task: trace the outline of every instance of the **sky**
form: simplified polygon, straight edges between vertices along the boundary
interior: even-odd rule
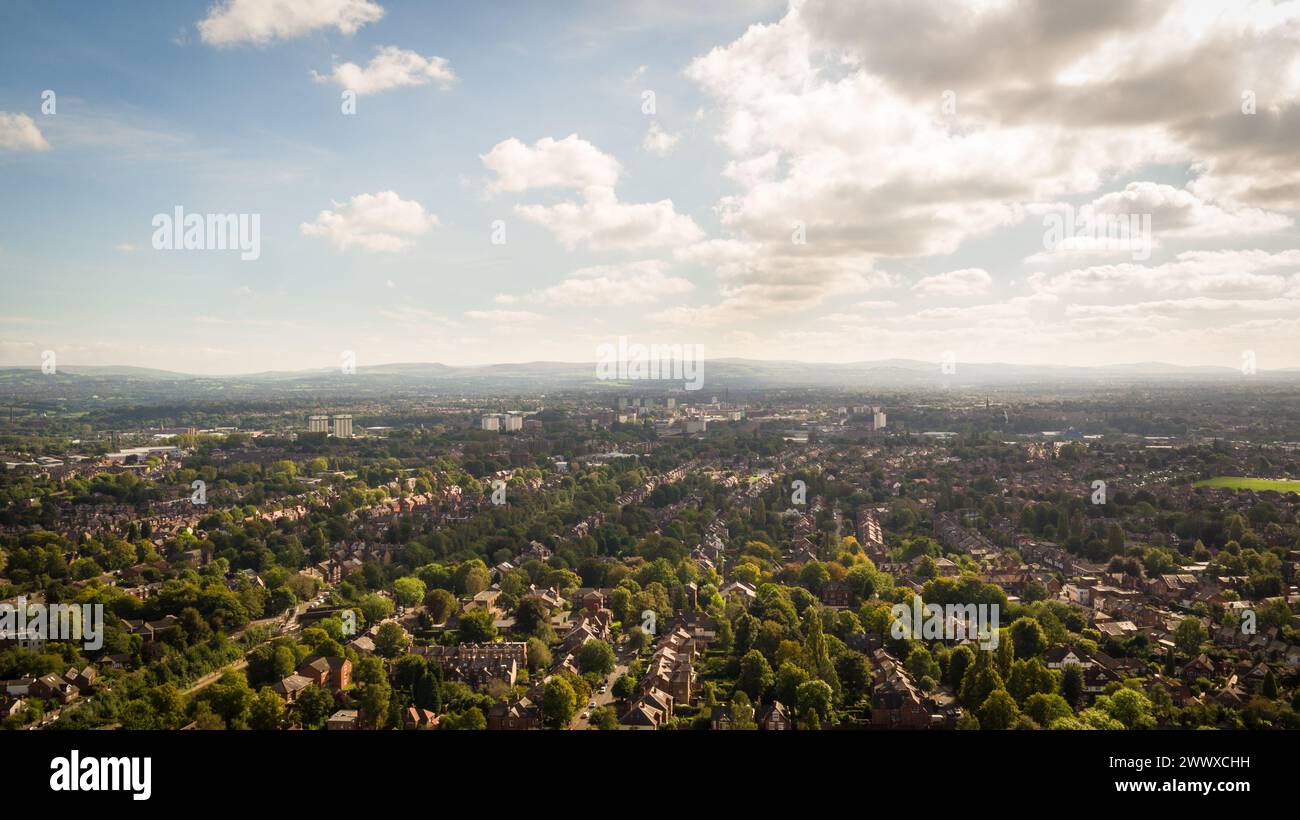
[[[705,356],[843,362],[894,358],[1082,366],[1147,361],[1266,369],[1300,367],[1300,2],[1156,0],[752,0],[463,4],[388,0],[182,0],[154,5],[8,0],[0,19],[0,365],[38,366],[51,350],[60,364],[132,365],[207,375],[401,362],[592,361],[617,341],[701,346]],[[244,216],[246,251],[220,247],[211,232],[195,230],[190,247],[167,247],[177,214]]]

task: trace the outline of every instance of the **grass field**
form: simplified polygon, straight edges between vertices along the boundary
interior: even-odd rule
[[[1283,493],[1290,492],[1300,494],[1300,480],[1270,479],[1224,476],[1219,476],[1194,483],[1194,487],[1202,487],[1240,489],[1259,491],[1271,490]]]

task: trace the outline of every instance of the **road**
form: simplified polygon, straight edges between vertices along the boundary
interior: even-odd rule
[[[615,699],[612,691],[614,682],[628,671],[629,666],[637,657],[636,653],[619,651],[623,647],[617,647],[616,652],[616,664],[614,669],[606,679],[606,692],[602,694],[597,691],[593,691],[590,700],[595,702],[598,707],[606,706],[612,703]],[[579,708],[571,724],[571,730],[587,730],[593,728],[589,719],[583,719],[582,714],[589,714],[591,710],[586,702],[579,704]]]
[[[233,670],[237,671],[245,669],[248,664],[246,658],[241,658],[214,671],[205,675],[199,679],[188,689],[183,694],[188,696],[200,690],[217,681],[226,671]]]

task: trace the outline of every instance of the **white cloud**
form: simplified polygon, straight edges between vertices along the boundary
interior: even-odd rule
[[[681,139],[681,134],[673,134],[663,131],[657,122],[652,122],[649,127],[642,141],[642,148],[647,152],[660,157],[665,157],[672,151]]]
[[[690,216],[677,213],[670,199],[646,203],[625,203],[619,201],[614,189],[622,171],[621,163],[573,133],[564,139],[542,138],[530,147],[514,137],[500,142],[479,159],[497,176],[487,186],[488,193],[520,192],[543,188],[568,188],[581,190],[583,202],[566,201],[554,205],[522,204],[515,206],[515,212],[525,219],[547,227],[569,251],[581,246],[596,250],[638,250],[654,247],[677,246],[698,240],[704,235]]]
[[[351,62],[335,65],[331,73],[326,75],[313,72],[314,78],[319,82],[331,81],[341,87],[363,95],[401,87],[423,85],[434,81],[445,90],[456,82],[457,78],[446,59],[437,56],[423,57],[417,53],[394,46],[379,47],[376,54],[367,65],[363,67]]]
[[[615,158],[602,152],[589,142],[572,134],[560,141],[546,136],[530,146],[515,138],[503,140],[480,158],[486,167],[497,175],[488,185],[488,193],[519,192],[541,188],[563,188],[582,189],[591,186],[613,187],[621,174],[621,165]]]
[[[49,150],[50,146],[31,117],[25,114],[0,111],[0,150],[25,151],[38,151]]]
[[[923,278],[913,285],[912,290],[923,296],[939,295],[946,296],[972,296],[987,293],[992,284],[992,278],[988,272],[979,268],[969,268],[956,270]]]
[[[1078,296],[1119,296],[1143,292],[1265,297],[1282,295],[1292,285],[1290,274],[1300,268],[1300,250],[1289,250],[1275,253],[1259,250],[1231,250],[1227,251],[1189,251],[1179,254],[1171,261],[1156,265],[1129,263],[1097,265],[1051,274],[1036,272],[1029,277],[1029,285],[1038,292]]]
[[[581,245],[594,250],[638,250],[647,248],[682,245],[700,239],[703,234],[690,216],[677,213],[670,198],[655,202],[630,204],[619,202],[612,187],[592,186],[584,189],[584,203],[564,202],[554,206],[520,205],[514,209],[521,217],[546,227],[569,251]]]
[[[1201,198],[1191,191],[1153,182],[1132,182],[1124,190],[1103,195],[1081,209],[1085,217],[1107,215],[1151,214],[1153,231],[1162,235],[1185,237],[1232,236],[1281,230],[1292,226],[1295,220],[1285,215],[1257,208],[1238,206],[1224,207]]]
[[[361,194],[354,196],[346,203],[333,202],[335,210],[322,210],[314,222],[301,224],[303,235],[328,237],[338,250],[346,250],[355,247],[374,252],[394,252],[404,250],[411,245],[411,237],[422,234],[440,223],[435,215],[426,213],[422,205],[415,201],[402,200],[394,191],[384,191],[373,194]]]
[[[295,38],[320,29],[333,28],[346,35],[351,35],[364,25],[383,18],[384,8],[370,0],[225,0],[213,5],[205,18],[197,24],[201,39],[207,44],[221,47],[247,43],[264,45],[276,40]]]
[[[593,307],[605,307],[655,303],[665,297],[688,293],[695,288],[686,278],[666,276],[664,272],[665,263],[657,260],[646,260],[618,265],[596,266],[577,270],[571,276],[552,286],[531,292],[530,301],[554,306]]]
[[[490,310],[486,311],[470,310],[463,313],[466,317],[475,320],[505,325],[534,322],[543,318],[540,314],[527,311]]]
[[[839,288],[843,269],[868,270],[880,259],[958,254],[966,240],[1018,225],[1039,204],[1093,193],[1096,210],[1119,208],[1151,211],[1156,234],[1190,239],[1277,230],[1293,225],[1285,211],[1300,205],[1300,167],[1294,163],[1294,134],[1300,123],[1300,54],[1293,42],[1300,25],[1300,4],[1207,9],[1192,0],[1097,0],[1086,13],[1043,0],[973,0],[959,5],[922,0],[800,0],[776,23],[752,25],[740,37],[695,59],[686,70],[719,115],[718,143],[731,155],[723,174],[738,186],[716,204],[725,240],[745,249],[716,269],[726,300],[775,311],[781,303],[814,304]],[[1156,164],[1191,166],[1195,180],[1184,189],[1139,182],[1113,195],[1094,194],[1120,175],[1135,175]],[[1262,107],[1255,117],[1240,114],[1240,93],[1246,87],[1257,90]],[[806,225],[807,246],[792,250],[789,235],[793,220]],[[696,316],[744,316],[738,305]],[[944,110],[944,92],[952,89],[955,110]],[[948,286],[937,279],[916,292]]]

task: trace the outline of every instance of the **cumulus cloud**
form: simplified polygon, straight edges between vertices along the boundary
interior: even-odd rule
[[[348,250],[354,247],[373,252],[395,252],[405,250],[411,245],[412,237],[425,233],[440,223],[435,215],[427,213],[419,202],[403,200],[393,191],[354,195],[347,203],[333,202],[334,210],[321,210],[315,221],[301,224],[303,235],[327,237],[338,250]]]
[[[613,157],[601,151],[589,142],[572,134],[560,140],[549,137],[540,139],[531,146],[516,138],[504,139],[480,158],[484,165],[497,176],[488,185],[488,193],[519,192],[542,188],[560,188],[581,189],[593,186],[614,187],[622,171],[620,163]]]
[[[670,199],[647,203],[623,203],[618,200],[612,187],[592,186],[583,190],[583,203],[565,202],[553,206],[533,205],[518,205],[514,210],[522,217],[543,226],[552,232],[560,243],[571,250],[581,245],[594,250],[638,250],[655,247],[678,246],[702,238],[702,232],[690,216],[677,213]]]
[[[465,317],[475,320],[500,324],[513,324],[533,322],[544,318],[539,314],[527,311],[487,310],[489,311],[473,310],[464,312]]]
[[[1189,190],[1151,182],[1132,182],[1122,191],[1106,194],[1096,199],[1084,209],[1087,215],[1152,214],[1153,230],[1162,235],[1185,237],[1230,236],[1276,231],[1290,227],[1295,223],[1291,217],[1261,209],[1241,206],[1222,206],[1205,200]]]
[[[25,114],[0,111],[0,150],[23,151],[40,151],[49,150],[50,146],[31,117]]]
[[[992,278],[988,272],[979,268],[969,268],[956,270],[923,278],[912,286],[913,291],[923,296],[939,295],[946,296],[972,296],[986,293],[992,285]]]
[[[531,301],[554,306],[605,307],[655,303],[664,298],[691,292],[695,287],[687,278],[668,276],[665,272],[665,263],[658,260],[644,260],[625,264],[596,266],[579,269],[557,284],[531,292],[529,297]]]
[[[384,8],[370,0],[224,0],[209,8],[207,16],[197,24],[201,39],[207,44],[222,47],[247,43],[265,45],[273,41],[294,38],[322,29],[332,28],[349,36],[365,24],[377,21],[384,16]]]
[[[614,188],[623,170],[617,159],[574,134],[561,140],[545,137],[530,146],[515,138],[505,139],[479,158],[496,177],[487,184],[487,193],[522,192],[547,188],[579,189],[582,201],[566,201],[553,205],[517,204],[514,211],[525,219],[547,228],[569,251],[581,246],[594,250],[638,250],[656,247],[676,247],[702,238],[703,234],[690,216],[677,213],[670,198],[648,203],[620,202]]]
[[[433,82],[445,90],[458,80],[447,60],[436,56],[424,57],[413,51],[405,50],[395,46],[379,47],[376,54],[367,65],[363,67],[351,62],[335,65],[329,75],[313,72],[314,78],[319,82],[329,81],[360,94],[370,94],[401,87],[423,85]]]
[[[649,127],[642,141],[642,150],[660,157],[665,157],[673,150],[681,139],[681,135],[665,132],[657,122],[652,122]]]
[[[1139,293],[1181,293],[1264,297],[1281,295],[1291,287],[1292,275],[1300,266],[1300,250],[1289,250],[1275,253],[1259,250],[1228,250],[1224,251],[1187,251],[1164,263],[1153,265],[1130,263],[1097,265],[1074,269],[1055,274],[1036,272],[1029,277],[1029,284],[1037,292],[1076,296],[1112,296]]]
[[[1159,236],[1188,239],[1275,231],[1294,224],[1285,211],[1300,206],[1300,167],[1293,162],[1300,80],[1300,4],[1210,4],[1181,0],[1100,0],[1085,7],[1046,0],[943,2],[936,0],[805,0],[793,3],[780,21],[750,26],[740,37],[693,60],[685,72],[711,99],[721,119],[717,139],[731,157],[722,173],[738,187],[716,204],[726,241],[739,251],[717,273],[728,297],[814,304],[840,287],[843,269],[871,270],[877,259],[954,254],[967,240],[1018,225],[1042,203],[1092,194],[1116,178],[1159,164],[1184,164],[1195,177],[1185,189],[1143,181],[1089,203],[1097,213],[1125,210],[1151,213]],[[1242,89],[1254,89],[1261,104],[1255,116],[1240,111]],[[803,281],[798,300],[775,282],[788,271]],[[807,247],[792,250],[788,235],[795,220],[806,227]],[[743,319],[747,311],[729,308],[709,313]],[[920,295],[942,285],[939,280],[916,290]]]

